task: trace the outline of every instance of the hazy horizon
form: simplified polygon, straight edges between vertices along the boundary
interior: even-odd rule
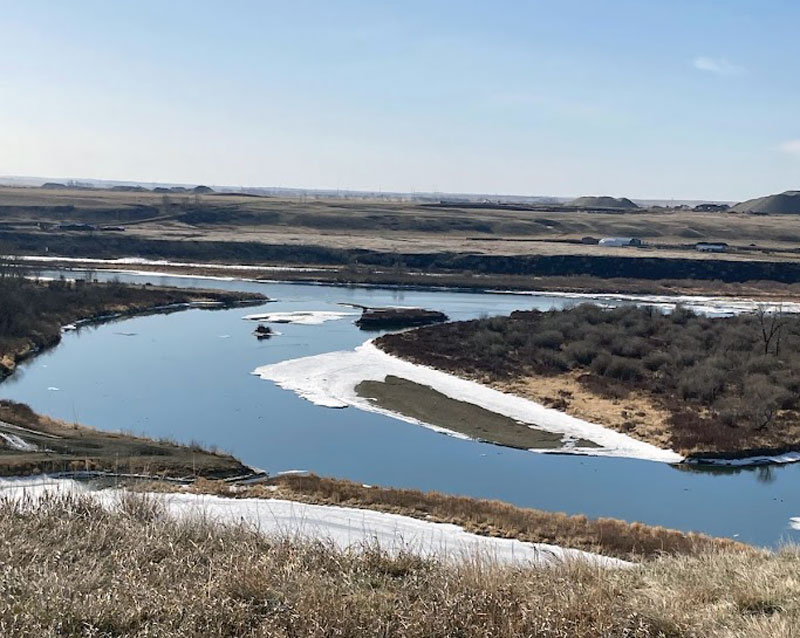
[[[311,195],[315,194],[332,193],[394,196],[432,196],[477,198],[481,197],[511,200],[518,199],[529,199],[556,200],[563,202],[583,196],[602,196],[606,193],[555,194],[543,193],[497,193],[442,191],[397,191],[389,190],[377,191],[342,188],[335,189],[296,187],[289,185],[240,185],[188,182],[143,181],[120,179],[101,179],[90,177],[60,176],[0,175],[0,185],[27,187],[38,187],[43,184],[54,183],[63,184],[68,187],[72,183],[82,186],[89,185],[94,188],[109,188],[115,185],[141,186],[150,189],[157,187],[184,187],[209,186],[220,192],[229,190],[233,193],[239,192],[272,191],[294,191],[299,195],[306,194]],[[724,200],[690,199],[677,197],[669,198],[647,198],[629,197],[634,201],[646,203],[674,202],[678,204],[689,202],[710,202],[733,203],[738,200]],[[628,197],[622,194],[618,197]]]
[[[0,174],[11,176],[90,176],[83,179],[402,193],[427,192],[566,197],[593,194],[656,200],[738,201],[800,187],[800,87],[792,82],[800,45],[794,34],[800,7],[785,0],[749,0],[643,3],[636,0],[484,3],[472,2],[266,2],[144,1],[131,5],[85,0],[64,4],[39,0],[23,3],[1,0],[0,46],[10,62],[0,81]]]

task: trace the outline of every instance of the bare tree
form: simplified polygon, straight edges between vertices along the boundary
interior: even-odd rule
[[[783,329],[787,322],[781,305],[771,311],[767,304],[759,304],[756,309],[755,314],[758,319],[764,350],[764,355],[769,354],[771,348],[774,344],[774,355],[779,356]]]

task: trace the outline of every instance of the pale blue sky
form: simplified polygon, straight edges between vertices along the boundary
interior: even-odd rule
[[[86,0],[0,0],[0,175],[32,175],[240,185],[563,195],[595,193],[658,198],[739,199],[800,187],[800,4],[794,0],[662,0],[440,1],[320,0],[316,1]]]

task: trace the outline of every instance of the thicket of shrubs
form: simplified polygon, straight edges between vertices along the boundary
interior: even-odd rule
[[[633,391],[646,391],[672,411],[673,441],[678,446],[715,443],[740,436],[734,432],[763,432],[795,418],[800,407],[800,317],[762,310],[734,317],[712,318],[698,315],[681,306],[668,315],[655,308],[630,306],[610,309],[588,304],[561,311],[516,311],[509,316],[446,324],[383,337],[378,345],[395,354],[459,374],[497,380],[526,375],[550,375],[575,370],[581,371],[580,381],[591,390],[607,396],[623,398]]]

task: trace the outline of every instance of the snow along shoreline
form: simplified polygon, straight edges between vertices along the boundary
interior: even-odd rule
[[[280,362],[257,368],[253,373],[263,379],[275,382],[279,387],[290,390],[317,405],[334,408],[352,407],[385,415],[460,438],[469,439],[466,435],[428,424],[407,416],[384,409],[357,394],[355,389],[360,382],[367,380],[382,381],[390,374],[431,388],[452,399],[467,402],[546,431],[563,435],[568,446],[556,452],[635,458],[670,463],[680,463],[684,457],[671,450],[665,450],[596,424],[585,421],[521,397],[501,392],[485,385],[395,357],[377,348],[370,340],[352,351],[334,352]],[[569,440],[588,439],[601,447],[595,448],[569,446]],[[552,450],[531,450],[538,452],[552,452]]]
[[[223,525],[244,524],[265,535],[304,540],[329,541],[342,550],[357,550],[377,546],[388,552],[410,551],[418,555],[446,560],[473,560],[477,558],[497,563],[536,566],[546,566],[568,561],[584,561],[594,566],[616,568],[630,567],[633,563],[594,553],[547,544],[473,534],[456,525],[426,521],[400,515],[347,507],[314,505],[278,499],[237,499],[204,494],[180,493],[145,493],[145,497],[154,499],[162,503],[167,514],[176,519],[203,519]],[[119,505],[123,490],[113,488],[93,490],[89,485],[72,480],[40,476],[28,478],[0,479],[0,498],[35,507],[41,499],[55,495],[87,495],[106,509],[112,510]]]
[[[384,381],[387,376],[396,376],[431,388],[452,399],[470,403],[545,431],[564,435],[565,448],[557,449],[531,449],[532,452],[632,458],[673,464],[682,462],[698,466],[737,467],[741,468],[776,464],[780,465],[800,462],[800,452],[765,454],[736,458],[694,457],[686,458],[672,450],[660,448],[598,424],[585,421],[519,396],[504,393],[479,383],[458,377],[442,371],[403,360],[378,349],[370,340],[351,351],[333,352],[275,363],[257,368],[253,373],[317,405],[333,408],[351,407],[384,415],[458,438],[470,440],[469,436],[385,409],[358,395],[355,389],[362,380]],[[572,442],[580,438],[592,441],[600,448],[579,447]]]

